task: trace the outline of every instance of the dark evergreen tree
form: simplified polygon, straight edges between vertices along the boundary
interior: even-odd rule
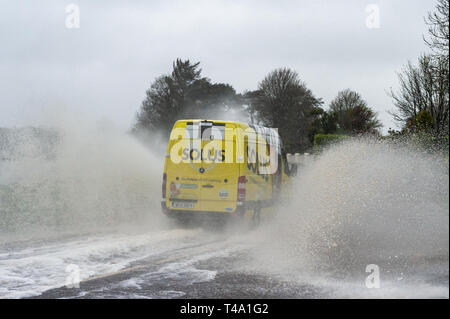
[[[136,123],[133,129],[135,133],[140,131],[159,132],[167,136],[175,121],[179,119],[234,119],[239,118],[245,122],[247,116],[244,106],[244,100],[241,95],[237,94],[231,85],[220,83],[211,83],[210,79],[201,76],[201,69],[199,69],[199,62],[193,64],[188,60],[184,61],[177,59],[173,64],[173,71],[168,75],[163,75],[155,79],[151,86],[146,92],[146,97],[142,103],[141,108],[137,115]]]

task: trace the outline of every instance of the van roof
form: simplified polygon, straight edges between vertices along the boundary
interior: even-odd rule
[[[181,119],[183,120],[178,120],[174,123],[192,122],[208,122],[219,123],[223,123],[247,125],[248,126],[253,125],[250,123],[243,122],[239,121],[223,120],[199,119]]]
[[[226,124],[235,124],[244,125],[252,128],[259,134],[267,136],[269,143],[273,145],[277,145],[278,150],[280,151],[282,146],[282,142],[277,131],[277,130],[259,125],[237,121],[219,120],[196,119],[185,119],[181,120],[177,120],[174,125],[174,127],[177,123],[194,122],[204,122]]]
[[[199,122],[197,121],[204,122],[213,122],[230,123],[244,123],[239,121],[222,120],[204,119],[182,119],[180,120],[175,121],[178,122],[187,122],[194,121]]]

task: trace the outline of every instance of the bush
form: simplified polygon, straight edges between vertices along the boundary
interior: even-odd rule
[[[433,128],[433,119],[431,115],[428,111],[424,110],[422,110],[413,118],[406,123],[406,127],[409,131],[414,132],[432,132]]]
[[[314,137],[314,152],[319,152],[323,150],[324,148],[336,143],[340,142],[348,138],[349,138],[349,136],[340,134],[316,134]]]

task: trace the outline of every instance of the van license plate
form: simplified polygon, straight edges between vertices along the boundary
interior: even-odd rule
[[[173,201],[172,204],[172,208],[190,208],[190,209],[194,208],[194,203],[192,202],[185,202],[179,201],[181,202],[176,201]]]

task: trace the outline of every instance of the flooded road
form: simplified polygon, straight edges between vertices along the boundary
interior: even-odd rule
[[[250,230],[246,232],[195,228],[191,229],[168,229],[163,231],[135,234],[105,234],[98,236],[71,237],[33,243],[22,243],[15,247],[3,247],[0,251],[0,296],[4,298],[238,298],[448,298],[448,256],[439,256],[417,260],[409,260],[392,257],[385,260],[376,260],[381,270],[381,287],[377,289],[367,289],[365,282],[367,275],[365,265],[353,265],[349,268],[342,265],[333,265],[341,270],[337,273],[312,274],[309,270],[297,268],[289,273],[282,269],[274,269],[269,265],[260,265],[256,255],[262,247],[254,239],[260,236],[260,230]]]

